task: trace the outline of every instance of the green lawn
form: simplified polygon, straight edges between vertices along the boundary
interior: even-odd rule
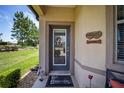
[[[15,70],[16,69],[21,69],[21,76],[25,74],[26,72],[30,70],[30,68],[31,68],[37,65],[38,63],[38,49],[29,49],[27,50],[21,50],[13,52],[0,52],[0,77],[1,75],[5,75],[5,76],[9,73]]]

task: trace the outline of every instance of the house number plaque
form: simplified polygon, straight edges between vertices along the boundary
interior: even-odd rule
[[[88,38],[87,43],[87,44],[96,43],[101,44],[101,39],[100,39],[102,35],[102,32],[100,31],[95,31],[91,32],[88,32],[86,35],[87,40]]]

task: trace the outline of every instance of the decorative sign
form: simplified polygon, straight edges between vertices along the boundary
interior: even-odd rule
[[[101,39],[97,40],[87,40],[87,44],[93,43],[97,43],[101,44]]]
[[[101,39],[98,39],[102,36],[102,32],[100,31],[95,31],[93,32],[89,32],[86,34],[86,38],[89,40],[87,40],[87,44],[94,43],[102,44],[101,43]]]

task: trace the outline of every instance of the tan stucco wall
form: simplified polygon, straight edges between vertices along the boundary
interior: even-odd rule
[[[89,87],[89,82],[90,84],[88,77],[88,75],[93,75],[93,78],[91,83],[91,87],[96,88],[101,88],[105,87],[105,76],[100,75],[95,73],[93,73],[89,71],[82,69],[79,65],[75,63],[75,75],[77,82],[78,80],[79,87],[84,88]]]
[[[45,15],[41,16],[40,17],[40,56],[40,64],[43,70],[46,71],[46,68],[45,68],[47,64],[45,63],[48,61],[47,54],[48,51],[46,51],[47,49],[46,43],[48,42],[47,39],[48,38],[46,34],[46,23],[47,21],[66,22],[75,22],[74,27],[75,25],[75,59],[79,61],[82,65],[98,69],[106,71],[105,70],[105,66],[106,52],[106,15],[105,6],[77,6],[74,10],[73,8],[69,8],[47,7],[46,10]],[[75,68],[74,66],[75,72],[75,76],[78,82],[80,87],[87,87],[89,86],[89,82],[87,77],[89,74],[94,75],[93,82],[92,80],[93,86],[91,87],[104,87],[105,81],[105,76],[88,71],[84,70],[75,62]],[[99,30],[103,32],[103,36],[101,37],[102,41],[102,44],[86,44],[86,40],[87,40],[85,36],[87,32],[98,31],[100,31]]]
[[[56,7],[47,7],[45,17],[46,21],[74,21],[74,9],[72,8]]]
[[[105,71],[105,67],[106,45],[106,17],[105,6],[77,6],[77,8],[75,10],[75,59],[79,61],[82,65],[98,69],[103,70]],[[85,87],[89,85],[89,82],[87,80],[87,75],[89,74],[93,74],[93,75],[96,74],[91,72],[89,73],[89,71],[85,71],[79,67],[77,63],[75,63],[75,75],[79,83],[80,87]],[[87,44],[86,41],[87,40],[85,36],[87,32],[91,32],[93,31],[102,31],[103,35],[101,38],[102,42],[102,44]],[[92,81],[94,82],[93,83],[94,87],[104,87],[105,79],[105,77],[103,76],[97,75],[97,78],[96,75],[94,76],[94,80],[96,80],[96,82]],[[102,83],[97,82],[98,81],[104,82]],[[81,74],[78,74],[79,73]],[[80,78],[81,77],[83,78]]]
[[[56,7],[47,7],[45,13],[45,15],[41,16],[40,17],[40,33],[39,37],[40,35],[40,41],[39,39],[40,45],[40,50],[39,48],[40,53],[39,58],[40,56],[39,62],[40,60],[40,64],[43,70],[46,72],[46,68],[45,68],[47,64],[45,63],[48,62],[47,53],[47,48],[46,43],[48,42],[47,39],[49,37],[45,37],[47,36],[46,33],[47,35],[46,30],[46,22],[50,21],[59,22],[73,22],[74,20],[74,10],[73,8],[69,8],[59,7],[60,8]]]
[[[43,68],[41,69],[45,71],[45,63],[46,59],[45,54],[46,56],[46,50],[45,52],[46,47],[45,42],[46,44],[46,39],[45,34],[46,36],[45,31],[45,22],[44,17],[43,19],[41,15],[39,18],[39,24],[40,28],[38,29],[40,29],[39,33],[40,31],[39,36],[39,48],[40,46],[39,51],[39,60],[40,66]]]

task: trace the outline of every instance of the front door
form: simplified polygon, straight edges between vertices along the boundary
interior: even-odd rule
[[[54,71],[65,71],[69,70],[70,64],[70,26],[64,26],[60,25],[56,26],[52,25],[50,26],[49,27],[50,31],[49,32],[49,67],[51,72],[51,70]]]

